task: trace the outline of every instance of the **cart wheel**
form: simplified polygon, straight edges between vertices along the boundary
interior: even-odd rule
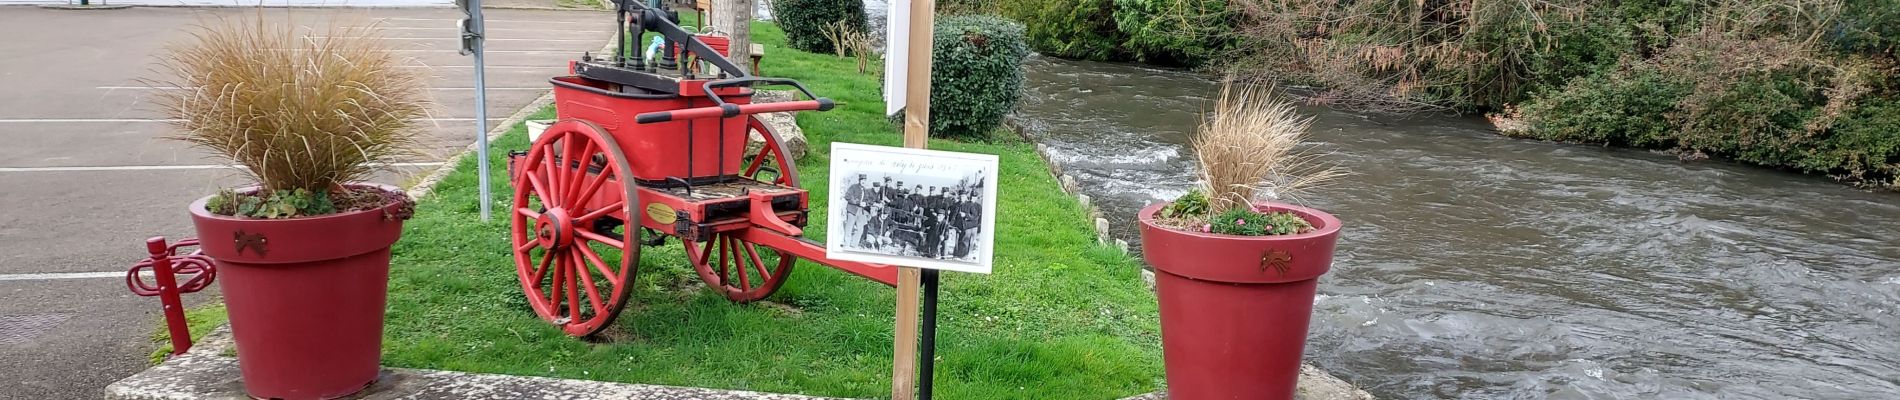
[[[786,252],[759,246],[724,233],[714,233],[707,242],[681,240],[685,250],[697,273],[707,285],[734,302],[746,303],[762,299],[772,294],[782,286],[797,258]]]
[[[799,187],[797,174],[794,163],[787,157],[782,145],[782,141],[780,137],[757,117],[753,116],[749,120],[749,129],[760,134],[764,139],[764,145],[754,154],[748,154],[749,160],[741,176],[789,187]]]
[[[761,247],[724,233],[714,233],[708,241],[702,242],[682,240],[689,258],[698,274],[706,284],[734,302],[745,303],[768,297],[782,286],[796,261],[796,257],[787,252]],[[789,187],[798,187],[795,166],[785,154],[779,136],[755,116],[749,120],[750,129],[765,138],[763,146],[754,154],[749,154],[747,164],[741,176]]]
[[[515,174],[511,233],[518,278],[534,312],[574,336],[592,335],[606,328],[626,304],[638,262],[640,235],[637,222],[627,223],[637,196],[629,162],[611,135],[590,121],[564,120],[552,125],[531,147]],[[620,223],[599,223],[607,218],[617,219]]]

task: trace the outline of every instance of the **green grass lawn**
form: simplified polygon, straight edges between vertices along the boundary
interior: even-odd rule
[[[809,262],[798,263],[788,283],[766,302],[737,306],[699,286],[676,240],[643,251],[633,300],[602,338],[584,340],[566,336],[531,312],[515,279],[507,236],[507,188],[502,153],[527,147],[524,128],[518,126],[496,143],[492,159],[497,218],[487,223],[478,220],[474,163],[462,162],[419,206],[393,254],[384,360],[390,366],[867,398],[889,397],[895,296],[891,288]],[[1162,378],[1156,303],[1140,278],[1137,262],[1113,249],[1097,245],[1084,209],[1058,189],[1029,144],[1002,133],[991,143],[931,142],[932,149],[998,154],[1002,164],[994,275],[945,273],[940,306],[937,393],[943,398],[1110,399],[1148,392],[1158,387]],[[883,117],[877,76],[855,73],[855,61],[788,49],[777,27],[763,23],[754,25],[755,40],[766,45],[765,72],[795,79],[842,104],[838,110],[798,114],[813,150],[798,166],[813,200],[809,237],[823,239],[829,143],[840,142],[899,145],[902,135]]]

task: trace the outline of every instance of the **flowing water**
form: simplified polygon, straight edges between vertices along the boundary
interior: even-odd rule
[[[1864,192],[1810,177],[1717,162],[1680,163],[1666,154],[1502,138],[1477,119],[1434,116],[1399,119],[1307,108],[1316,117],[1310,140],[1356,174],[1304,198],[1307,204],[1331,211],[1346,221],[1333,271],[1321,279],[1307,359],[1385,398],[1680,399],[1721,398],[1897,399],[1900,390],[1900,194]],[[1186,140],[1218,86],[1206,76],[1123,65],[1036,58],[1032,60],[1019,124],[1043,143],[1111,219],[1115,236],[1138,242],[1132,218],[1138,207],[1182,194],[1194,181]]]

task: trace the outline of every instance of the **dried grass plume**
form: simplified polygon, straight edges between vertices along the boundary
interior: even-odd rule
[[[1211,117],[1200,126],[1191,146],[1197,154],[1201,175],[1210,201],[1210,215],[1216,215],[1231,208],[1245,206],[1264,196],[1297,200],[1300,192],[1328,183],[1344,175],[1346,171],[1319,160],[1324,154],[1313,153],[1302,142],[1313,120],[1311,116],[1302,116],[1292,103],[1275,97],[1271,87],[1236,83],[1230,79],[1225,81]]]
[[[265,190],[334,191],[344,183],[360,181],[402,158],[418,154],[415,146],[420,134],[415,122],[428,114],[424,78],[415,70],[402,68],[407,59],[396,56],[373,28],[333,28],[306,33],[289,24],[267,22],[261,15],[247,18],[202,21],[191,42],[170,47],[159,63],[172,78],[146,82],[159,88],[157,102],[182,132],[171,137],[207,149],[237,164]]]

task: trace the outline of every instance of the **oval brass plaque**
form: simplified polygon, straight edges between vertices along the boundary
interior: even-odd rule
[[[675,222],[677,218],[675,210],[669,206],[661,203],[651,203],[646,208],[646,213],[649,219],[660,224],[671,224]]]

